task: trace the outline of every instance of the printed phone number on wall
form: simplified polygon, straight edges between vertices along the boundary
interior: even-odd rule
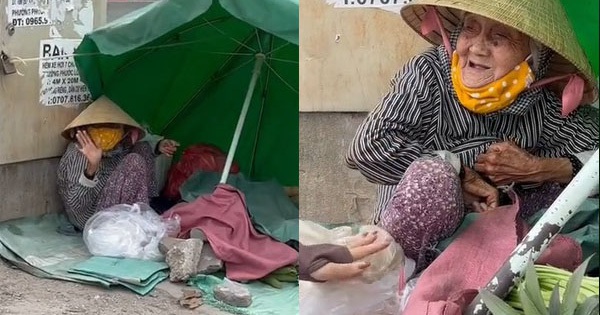
[[[47,18],[43,17],[29,17],[25,18],[13,18],[12,21],[12,25],[16,27],[21,26],[35,26],[46,25],[50,25],[50,21]]]
[[[91,96],[88,94],[79,94],[75,95],[61,95],[47,96],[47,101],[46,105],[50,106],[53,105],[68,104],[66,103],[80,104],[88,102],[91,100]]]
[[[410,1],[404,0],[338,0],[336,4],[338,7],[341,6],[372,6],[377,7],[389,5],[399,5],[406,4]]]

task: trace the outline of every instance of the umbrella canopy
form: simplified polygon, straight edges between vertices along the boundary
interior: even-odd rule
[[[162,135],[179,141],[183,147],[197,143],[211,143],[228,152],[243,106],[247,104],[247,112],[235,154],[235,158],[242,172],[254,180],[277,179],[282,185],[298,185],[298,0],[193,0],[162,0],[131,13],[86,35],[77,49],[75,60],[82,79],[88,87],[94,99],[106,95],[152,133]]]

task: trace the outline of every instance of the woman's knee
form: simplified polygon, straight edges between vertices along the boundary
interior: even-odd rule
[[[121,167],[130,172],[147,172],[147,166],[144,158],[141,154],[137,153],[128,153],[123,159],[120,164]]]
[[[420,246],[421,242],[434,242],[451,234],[459,225],[464,215],[460,182],[456,173],[451,164],[438,158],[420,159],[412,163],[407,170],[404,177],[398,186],[387,208],[382,215],[380,225],[385,229],[400,243],[411,243],[411,246]]]
[[[153,156],[153,150],[148,142],[142,141],[141,142],[137,142],[133,147],[131,151],[132,153],[136,153],[139,154],[144,157],[149,157]]]
[[[388,207],[388,211],[406,211],[415,212],[414,215],[437,214],[444,214],[457,208],[462,209],[462,198],[460,181],[454,169],[451,164],[435,157],[431,159],[420,159],[412,163],[407,170],[403,179],[397,187],[395,192]]]

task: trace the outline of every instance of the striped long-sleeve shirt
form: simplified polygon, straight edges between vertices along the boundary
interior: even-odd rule
[[[97,212],[97,206],[100,195],[110,175],[122,159],[122,153],[114,156],[102,158],[98,172],[93,179],[88,179],[84,174],[87,164],[87,159],[77,148],[75,143],[70,143],[60,161],[58,171],[58,189],[70,222],[78,228],[82,230],[89,218]]]
[[[371,182],[378,184],[378,200],[373,222],[378,222],[379,214],[387,204],[395,187],[410,164],[419,157],[432,155],[438,150],[445,150],[455,153],[464,165],[471,167],[478,155],[485,152],[492,143],[505,140],[515,141],[519,146],[540,157],[553,158],[595,150],[598,146],[598,123],[579,110],[566,117],[561,117],[561,102],[554,93],[546,89],[534,89],[523,92],[511,106],[499,112],[486,115],[474,114],[460,105],[451,84],[447,55],[443,47],[436,47],[412,58],[392,80],[391,89],[359,127],[347,154],[346,161],[350,168],[357,169]]]
[[[111,174],[116,168],[128,151],[118,151],[114,152],[108,156],[104,156],[101,160],[98,172],[93,179],[88,179],[84,174],[87,164],[87,159],[77,148],[76,144],[72,142],[68,146],[59,163],[57,174],[58,192],[65,208],[64,209],[70,222],[79,229],[83,229],[87,221],[98,211],[97,206],[102,191]],[[154,149],[162,137],[158,137],[153,135],[149,135],[143,140],[148,142]]]

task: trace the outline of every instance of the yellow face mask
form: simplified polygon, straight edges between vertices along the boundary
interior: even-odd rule
[[[502,78],[487,85],[476,88],[467,88],[462,82],[461,68],[458,64],[458,55],[455,51],[452,56],[451,75],[453,85],[461,105],[472,112],[479,114],[487,114],[501,110],[512,104],[519,94],[528,87],[534,81],[535,77],[526,60],[522,62]]]
[[[103,152],[107,152],[112,150],[122,139],[124,134],[123,128],[103,127],[88,127],[87,131],[91,138],[98,147],[102,149]]]

